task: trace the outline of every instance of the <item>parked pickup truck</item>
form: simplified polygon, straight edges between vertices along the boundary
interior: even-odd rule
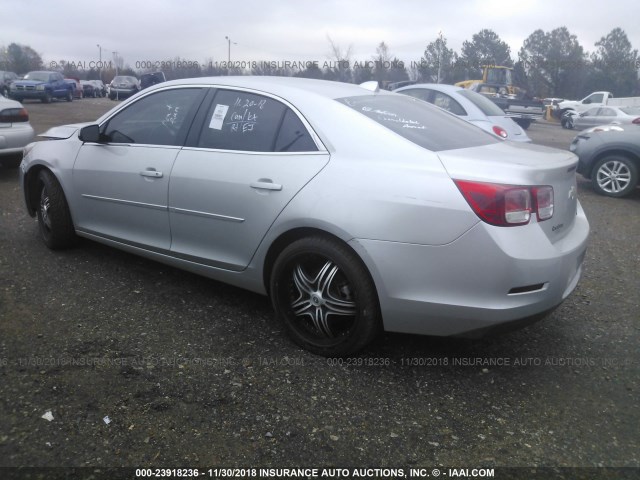
[[[44,103],[48,103],[54,98],[62,98],[69,102],[73,101],[73,93],[72,86],[65,82],[64,77],[59,72],[45,71],[33,71],[24,76],[22,80],[13,81],[10,87],[10,98],[19,101],[26,99],[39,99]]]
[[[604,91],[598,91],[592,93],[580,101],[564,100],[558,103],[556,109],[558,112],[558,117],[562,118],[567,111],[572,111],[579,114],[595,106],[640,106],[640,97],[634,97],[614,98],[612,93]]]

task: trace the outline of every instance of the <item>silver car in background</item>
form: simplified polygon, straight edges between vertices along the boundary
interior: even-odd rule
[[[27,111],[21,103],[17,101],[9,99],[0,94],[0,165],[7,167],[17,167],[22,159],[23,148],[34,139],[35,133],[29,121],[29,116]]]
[[[612,124],[617,125],[636,125],[640,127],[640,107],[636,106],[623,107],[611,106],[599,106],[588,109],[584,112],[579,114],[573,111],[568,111],[561,120],[562,126],[568,129],[583,129]]]
[[[43,135],[51,140],[30,145],[19,173],[29,215],[37,216],[41,236],[50,249],[70,247],[78,235],[271,297],[276,314],[294,341],[316,354],[330,356],[353,354],[372,341],[381,330],[443,336],[478,333],[535,319],[556,307],[573,291],[580,277],[590,228],[576,195],[576,158],[571,152],[501,141],[449,113],[412,97],[349,84],[297,78],[259,77],[217,77],[170,81],[146,89],[90,124],[56,127]]]
[[[505,112],[488,98],[481,94],[468,89],[451,85],[439,84],[416,84],[396,89],[395,92],[412,96],[431,103],[456,115],[492,134],[501,139],[519,142],[531,142],[531,140],[520,126],[505,114]]]

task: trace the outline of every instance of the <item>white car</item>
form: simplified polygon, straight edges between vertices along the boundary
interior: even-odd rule
[[[22,156],[23,148],[32,141],[35,135],[34,131],[29,121],[29,117],[27,111],[20,102],[8,99],[0,94],[0,163],[5,167],[16,167],[21,162]]]
[[[520,126],[510,118],[494,103],[483,95],[468,89],[451,85],[437,84],[417,84],[393,90],[396,92],[412,96],[431,103],[456,115],[492,134],[502,139],[520,142],[532,142]]]

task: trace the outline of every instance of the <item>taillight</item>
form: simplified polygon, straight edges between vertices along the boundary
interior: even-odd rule
[[[537,216],[537,221],[543,221],[553,217],[553,188],[549,186],[538,186],[530,187],[455,180],[457,186],[475,213],[485,222],[497,226],[515,226],[528,224],[534,212]]]
[[[7,123],[28,122],[29,118],[26,108],[11,108],[0,111],[0,123]]]
[[[540,187],[534,187],[532,190],[534,194],[538,219],[538,221],[542,221],[550,219],[553,215],[554,211],[554,194],[552,186],[542,186]]]
[[[493,132],[498,136],[504,139],[505,139],[508,137],[508,133],[502,127],[495,125],[492,128]]]
[[[640,117],[636,118],[632,121],[632,124],[640,125]]]

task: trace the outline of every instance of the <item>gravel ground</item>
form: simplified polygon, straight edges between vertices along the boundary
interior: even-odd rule
[[[576,291],[548,319],[521,330],[493,338],[473,341],[388,334],[358,357],[339,361],[315,357],[293,346],[274,319],[268,299],[87,241],[70,251],[51,252],[40,242],[35,221],[26,215],[21,198],[17,169],[0,169],[0,467],[237,467],[241,468],[346,467],[425,468],[448,467],[635,467],[624,474],[640,474],[639,279],[640,190],[626,200],[596,196],[587,180],[579,178],[579,195],[593,228],[584,276]],[[92,120],[116,103],[103,99],[87,99],[70,103],[26,103],[37,133],[57,124]],[[528,130],[535,142],[566,149],[574,134],[552,124],[538,123]],[[604,470],[569,470],[566,478],[621,478],[623,473]],[[534,478],[530,470],[521,470],[522,478]]]

